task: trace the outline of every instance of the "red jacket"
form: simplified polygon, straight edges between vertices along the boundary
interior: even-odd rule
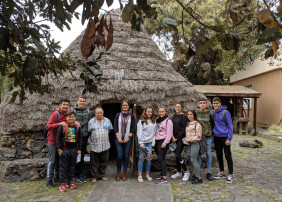
[[[47,123],[46,128],[46,129],[48,132],[47,136],[48,144],[56,145],[56,138],[58,129],[60,125],[58,124],[61,122],[66,122],[66,114],[62,112],[60,108],[57,108],[51,115]],[[57,122],[58,113],[55,111],[59,111],[60,115],[60,117],[58,121]]]

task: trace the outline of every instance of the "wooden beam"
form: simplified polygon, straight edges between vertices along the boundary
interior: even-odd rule
[[[207,97],[217,97],[215,96],[222,97],[234,97],[249,98],[258,98],[261,96],[261,92],[260,94],[246,94],[242,93],[238,94],[234,93],[207,93],[199,91]]]
[[[254,112],[253,117],[254,115],[253,120],[253,125],[254,131],[254,135],[256,135],[256,122],[257,108],[257,98],[254,98]]]

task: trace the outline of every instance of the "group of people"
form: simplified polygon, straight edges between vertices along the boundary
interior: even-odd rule
[[[228,164],[229,174],[226,180],[228,183],[232,183],[233,165],[230,147],[231,143],[233,129],[230,113],[226,110],[226,106],[222,106],[220,98],[216,97],[212,100],[213,110],[207,110],[207,100],[203,98],[199,100],[199,110],[188,110],[187,115],[183,111],[183,102],[180,102],[175,105],[175,113],[171,119],[167,116],[165,107],[160,107],[156,116],[152,106],[148,106],[144,109],[140,119],[137,124],[137,139],[139,152],[138,167],[138,175],[137,179],[140,183],[144,182],[142,174],[144,161],[146,158],[145,178],[149,181],[153,180],[150,174],[153,146],[157,155],[161,168],[161,173],[155,180],[156,184],[166,183],[168,178],[165,158],[169,148],[174,144],[177,167],[177,172],[170,177],[173,179],[180,178],[184,181],[191,179],[192,184],[203,183],[200,172],[202,158],[199,154],[202,136],[205,137],[207,148],[206,154],[207,158],[207,179],[209,180],[225,178],[224,172],[223,155],[223,150]],[[101,107],[97,107],[94,112],[95,116],[91,119],[91,113],[85,106],[87,97],[81,96],[77,100],[77,104],[70,110],[70,101],[67,99],[61,99],[59,107],[52,114],[46,126],[47,134],[49,156],[47,170],[47,187],[53,187],[53,181],[60,182],[59,190],[64,191],[68,188],[76,188],[74,181],[74,177],[80,182],[86,182],[83,174],[84,160],[88,139],[90,140],[90,168],[93,184],[99,180],[105,181],[109,180],[105,176],[110,147],[109,134],[110,130],[114,130],[115,136],[115,144],[117,155],[117,168],[116,181],[126,181],[130,150],[136,127],[136,121],[134,116],[131,112],[127,101],[121,102],[121,112],[116,114],[113,126],[109,119],[104,116],[104,112]],[[212,177],[211,172],[212,157],[211,152],[211,147],[213,139],[220,170],[218,174]],[[186,159],[181,156],[183,149],[186,144],[188,147],[194,174],[191,178],[186,165]]]

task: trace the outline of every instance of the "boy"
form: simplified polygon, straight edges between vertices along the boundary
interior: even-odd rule
[[[66,186],[75,190],[76,186],[73,182],[74,173],[75,165],[77,158],[77,154],[81,154],[82,142],[82,138],[80,128],[76,126],[75,119],[75,111],[71,111],[66,114],[66,118],[67,122],[66,121],[66,126],[61,125],[58,130],[56,142],[58,153],[60,157],[60,173],[59,171],[60,183],[61,183],[59,187],[60,191],[66,191]],[[65,180],[67,177],[67,185],[65,184]]]
[[[214,126],[213,131],[216,154],[218,160],[220,171],[215,177],[214,175],[214,179],[220,179],[225,178],[224,171],[223,155],[223,151],[224,149],[225,159],[226,157],[229,173],[229,175],[226,181],[228,183],[232,183],[233,181],[232,174],[233,176],[233,162],[231,152],[231,143],[233,132],[233,128],[232,121],[230,113],[226,110],[227,106],[221,105],[221,101],[219,97],[214,97],[212,101],[212,104],[214,108],[212,117],[213,117]]]
[[[207,110],[207,101],[205,98],[201,98],[199,101],[199,109],[197,112],[197,118],[199,122],[202,126],[202,134],[206,137],[207,145],[207,150],[206,154],[207,162],[207,179],[210,181],[214,180],[213,179],[211,175],[212,156],[211,152],[212,140],[212,132],[211,119],[210,112],[211,111]],[[201,167],[202,157],[200,154],[198,157],[198,162],[200,169]]]
[[[89,110],[85,107],[86,102],[86,98],[84,95],[80,95],[82,96],[79,96],[77,101],[77,105],[75,105],[73,110],[74,110],[76,118],[76,122],[77,120],[79,122],[81,126],[82,144],[81,157],[81,161],[76,164],[76,169],[77,181],[84,183],[86,182],[86,181],[83,175],[84,160],[84,156],[85,154],[88,141],[88,136],[89,138],[88,131],[88,123],[91,118],[91,114]]]
[[[61,106],[54,111],[51,115],[46,126],[46,130],[48,131],[47,137],[48,143],[48,150],[49,156],[48,160],[47,173],[47,181],[46,186],[49,188],[53,187],[53,180],[58,180],[59,176],[59,157],[56,148],[56,141],[57,131],[60,125],[61,126],[66,126],[66,113],[67,113],[69,109],[70,101],[67,99],[62,99],[61,98],[59,106]]]

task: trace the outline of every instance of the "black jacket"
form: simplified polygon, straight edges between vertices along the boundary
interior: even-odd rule
[[[65,130],[66,128],[62,126],[59,126],[56,139],[56,145],[57,149],[61,149],[63,150],[67,149],[65,147]],[[80,128],[77,128],[75,125],[75,132],[76,136],[75,137],[77,145],[77,149],[80,150],[82,149],[82,137]]]

